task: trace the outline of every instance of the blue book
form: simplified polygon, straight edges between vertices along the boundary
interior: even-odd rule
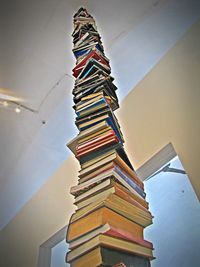
[[[76,111],[77,116],[79,117],[83,114],[86,115],[92,112],[90,111],[90,110],[94,108],[95,106],[97,111],[98,110],[98,106],[100,106],[100,108],[102,108],[102,104],[105,104],[105,106],[108,106],[107,101],[106,102],[105,98],[102,98],[97,101],[93,103],[88,106],[86,106],[79,111]],[[93,112],[95,111],[91,111]]]
[[[73,51],[74,54],[76,58],[85,54],[89,51],[92,50],[90,46],[89,48],[85,48],[84,50],[84,48],[80,50],[76,51]],[[99,50],[99,51],[103,53],[103,50],[101,46],[97,43],[95,46],[95,48]]]
[[[99,123],[100,123],[100,122],[105,120],[108,124],[108,125],[112,127],[112,128],[115,132],[119,140],[120,144],[123,144],[124,141],[122,137],[121,133],[118,129],[113,119],[108,114],[108,117],[107,118],[103,118],[98,121],[95,122],[89,125],[83,127],[79,126],[77,127],[82,131]]]
[[[146,195],[146,194],[133,180],[126,176],[126,175],[121,169],[116,166],[115,165],[115,170],[120,176],[121,178],[122,176],[123,180],[125,180],[137,193],[145,199]]]

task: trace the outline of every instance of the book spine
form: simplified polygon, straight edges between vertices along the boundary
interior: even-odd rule
[[[112,130],[110,131],[105,135],[103,135],[99,137],[98,136],[94,138],[92,139],[94,140],[90,140],[83,143],[85,144],[81,144],[77,145],[76,149],[79,151],[80,150],[86,148],[91,145],[94,144],[98,143],[98,142],[106,139],[110,137],[116,136],[114,131]]]
[[[90,148],[87,148],[79,152],[77,152],[77,157],[79,158],[85,156],[89,153],[93,152],[94,153],[98,153],[99,149],[102,148],[106,147],[109,148],[108,146],[110,143],[110,145],[114,143],[114,144],[117,143],[118,143],[118,139],[115,135],[114,137],[112,137],[108,140],[102,143],[95,145]]]
[[[112,226],[110,226],[110,228],[105,234],[109,235],[110,236],[119,238],[134,242],[148,248],[153,249],[153,247],[152,243],[143,239],[139,238],[135,236],[131,233],[127,231],[123,230],[120,228],[116,228]]]
[[[128,184],[139,194],[144,198],[146,197],[146,195],[144,191],[135,183],[134,183],[132,179],[131,179],[126,175],[125,175],[116,165],[115,170]]]

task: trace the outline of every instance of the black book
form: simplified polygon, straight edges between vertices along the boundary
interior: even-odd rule
[[[100,41],[101,39],[101,38],[98,32],[94,31],[91,31],[84,28],[81,28],[76,37],[76,38],[73,39],[73,44],[75,45],[78,41],[85,33],[89,33],[88,39],[89,38],[94,37],[98,37]]]
[[[148,258],[142,257],[136,255],[130,254],[120,251],[109,248],[98,246],[84,255],[79,257],[71,262],[70,265],[72,267],[79,266],[88,266],[91,262],[91,260],[95,267],[111,267],[116,264],[123,262],[126,266],[127,267],[151,267],[150,261]]]
[[[93,18],[92,17],[87,11],[86,8],[82,7],[80,7],[78,11],[74,14],[73,18],[76,18],[80,16],[87,17]]]
[[[122,143],[124,142],[123,135],[122,135],[118,121],[116,117],[110,108],[109,108],[102,111],[102,114],[100,114],[96,117],[86,116],[84,121],[76,120],[76,122],[75,123],[79,130],[82,131],[90,127],[99,123],[100,122],[105,120],[112,128],[115,132],[118,138],[120,143]]]
[[[119,109],[119,105],[117,101],[113,96],[114,95],[110,95],[108,91],[105,89],[103,87],[101,91],[103,92],[104,97],[109,96],[112,101],[112,102],[111,106],[113,111],[117,109],[118,107]],[[77,110],[78,107],[79,109],[79,105],[85,103],[87,103],[87,101],[82,101],[82,98],[80,101],[73,106],[73,109]]]
[[[91,32],[97,33],[96,29],[94,28],[93,24],[89,23],[84,23],[86,24],[82,24],[81,26],[78,24],[76,25],[72,34],[72,35],[74,39],[74,40],[78,38],[80,38],[80,31],[83,31],[84,33],[88,31],[88,32],[93,33]]]
[[[90,94],[100,92],[100,91],[105,92],[105,94],[111,97],[116,101],[116,102],[118,106],[118,100],[117,96],[115,92],[115,87],[114,85],[109,78],[110,77],[106,77],[103,79],[98,83],[93,82],[95,83],[93,85],[82,88],[80,87],[76,89],[73,90],[74,97],[73,99],[75,104],[82,100],[81,99],[81,98]]]
[[[89,87],[95,85],[104,79],[106,78],[103,76],[98,75],[100,74],[96,74],[93,76],[91,76],[86,79],[82,80],[84,81],[79,81],[75,82],[75,86],[72,93],[75,95],[77,93],[85,89],[91,88]]]
[[[75,86],[72,93],[75,95],[85,90],[96,87],[102,84],[106,79],[110,79],[110,76],[106,75],[105,77],[103,72],[99,70],[95,75],[90,76],[82,81],[77,81],[75,82]]]
[[[104,264],[103,266],[105,267],[106,265],[111,267],[115,264],[122,262],[128,267],[135,267],[133,266],[140,267],[150,267],[150,263],[149,259],[142,257],[136,256],[119,251],[107,248],[101,247],[101,253]]]
[[[90,120],[92,120],[104,115],[108,113],[109,112],[109,108],[105,108],[101,110],[100,110],[97,112],[91,113],[90,115],[84,116],[83,117],[77,116],[76,119],[75,123],[78,128],[79,124],[86,122]]]
[[[107,76],[109,75],[104,76],[104,71],[103,73],[100,69],[94,76],[91,76],[87,78],[87,81],[85,80],[82,82],[77,81],[77,83],[75,83],[75,86],[73,90],[73,94],[75,95],[79,93],[80,92],[97,87],[101,85],[106,85],[104,86],[109,87],[109,90],[113,91],[113,92],[117,90],[117,88],[113,83],[114,78],[111,76]],[[116,97],[117,99],[117,96]]]

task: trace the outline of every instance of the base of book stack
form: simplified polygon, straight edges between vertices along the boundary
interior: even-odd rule
[[[76,79],[73,91],[74,99],[74,108],[77,116],[75,123],[80,133],[67,145],[80,163],[78,184],[70,189],[70,193],[75,196],[76,211],[71,217],[67,232],[66,240],[69,245],[69,251],[66,256],[66,261],[73,267],[113,266],[118,267],[150,267],[150,261],[154,258],[152,253],[153,249],[152,243],[144,239],[143,230],[152,223],[152,216],[149,210],[145,195],[143,182],[138,178],[126,153],[123,146],[124,141],[120,126],[114,112],[119,106],[116,92],[117,88],[113,83],[114,78],[110,75],[111,71],[109,61],[105,56],[102,44],[93,18],[85,8],[80,8],[74,17],[74,31],[72,35],[74,39],[74,47],[73,51],[77,61],[76,66],[73,70],[73,74]]]

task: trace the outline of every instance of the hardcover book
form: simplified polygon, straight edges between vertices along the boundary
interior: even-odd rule
[[[72,50],[76,59],[76,65],[72,71],[75,80],[74,87],[72,91],[74,104],[73,108],[76,115],[75,124],[79,132],[77,136],[72,140],[67,145],[81,165],[78,175],[77,185],[71,187],[70,192],[75,198],[76,209],[70,220],[65,241],[69,242],[69,251],[65,259],[74,267],[95,267],[99,266],[110,267],[150,267],[150,262],[153,258],[153,246],[151,242],[144,239],[143,232],[145,227],[149,226],[152,222],[153,217],[148,209],[143,183],[137,175],[124,148],[124,137],[114,111],[119,108],[118,98],[116,93],[117,88],[111,75],[111,69],[109,60],[105,55],[103,46],[94,19],[82,6],[74,16],[74,30],[72,34],[74,46]]]

